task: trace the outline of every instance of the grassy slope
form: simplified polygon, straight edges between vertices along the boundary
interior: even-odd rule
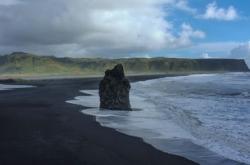
[[[217,59],[185,59],[163,58],[154,58],[150,59],[144,58],[116,59],[111,60],[105,59],[94,59],[82,58],[78,59],[68,58],[59,58],[47,56],[42,57],[24,53],[14,53],[10,55],[0,56],[0,76],[21,76],[62,75],[86,76],[91,75],[99,75],[103,74],[104,70],[111,68],[118,63],[122,63],[124,65],[125,69],[128,74],[145,74],[168,73],[177,73],[198,72],[241,71],[247,71],[248,69],[244,61],[243,60]]]

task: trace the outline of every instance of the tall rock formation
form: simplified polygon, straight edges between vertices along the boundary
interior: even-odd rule
[[[112,70],[107,70],[106,69],[104,78],[101,81],[99,85],[100,107],[100,108],[104,109],[119,110],[131,110],[131,108],[129,98],[129,92],[131,87],[129,81],[125,76],[123,67],[121,64],[117,64]]]

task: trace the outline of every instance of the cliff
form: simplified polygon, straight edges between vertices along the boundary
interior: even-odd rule
[[[103,71],[114,66],[118,63],[122,64],[127,74],[151,74],[178,73],[203,72],[242,72],[249,71],[248,67],[244,60],[234,59],[191,59],[169,58],[140,58],[118,59],[85,58],[58,58],[51,56],[38,56],[31,54],[18,52],[8,55],[0,56],[0,76],[22,75],[26,76],[53,75],[70,75],[74,76],[87,75],[101,75]]]

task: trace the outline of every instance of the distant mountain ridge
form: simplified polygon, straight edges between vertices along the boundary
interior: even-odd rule
[[[41,75],[73,75],[77,76],[84,75],[82,76],[95,75],[102,75],[106,69],[111,68],[115,65],[119,63],[123,64],[124,67],[127,74],[154,74],[177,73],[204,72],[233,72],[250,71],[244,60],[238,59],[192,59],[170,58],[159,57],[155,58],[139,58],[117,59],[86,58],[59,58],[52,56],[39,56],[32,54],[20,52],[15,52],[9,55],[0,56],[0,76],[22,75],[26,76]]]

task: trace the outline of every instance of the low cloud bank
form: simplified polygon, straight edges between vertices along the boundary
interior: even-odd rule
[[[250,67],[250,42],[247,43],[243,44],[242,44],[231,50],[230,55],[230,57],[235,58],[240,58],[245,59],[249,67]]]

